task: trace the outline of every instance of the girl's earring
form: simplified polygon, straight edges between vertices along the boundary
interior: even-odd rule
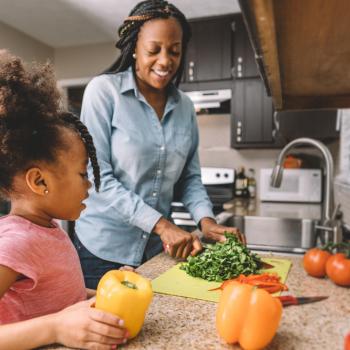
[[[136,53],[133,53],[132,57],[135,59],[136,59]]]
[[[48,189],[45,189],[44,192],[45,196],[46,195],[49,193]]]

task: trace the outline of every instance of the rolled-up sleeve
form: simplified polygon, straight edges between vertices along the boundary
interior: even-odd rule
[[[113,94],[115,90],[107,85],[112,83],[105,78],[97,77],[90,82],[85,91],[83,101],[81,115],[81,119],[88,129],[93,138],[97,153],[97,157],[101,173],[101,184],[100,193],[95,195],[102,196],[103,200],[98,202],[103,203],[109,207],[113,207],[118,214],[125,222],[138,227],[146,232],[151,232],[156,223],[160,218],[163,215],[150,206],[138,195],[134,192],[125,188],[114,174],[112,162],[111,151],[112,118],[114,110],[117,106],[118,96]],[[88,175],[92,176],[91,168]]]

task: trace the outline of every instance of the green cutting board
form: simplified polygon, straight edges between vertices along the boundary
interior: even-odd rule
[[[159,293],[191,298],[204,300],[218,303],[220,295],[220,290],[216,291],[209,291],[209,289],[216,288],[222,284],[218,282],[210,282],[203,279],[190,276],[184,270],[180,270],[181,263],[179,263],[162,274],[153,280],[152,281],[152,287],[154,292]],[[280,276],[283,283],[286,281],[288,273],[292,263],[289,260],[276,258],[262,258],[263,261],[274,266],[274,268],[271,268],[261,271],[270,273],[275,272]]]

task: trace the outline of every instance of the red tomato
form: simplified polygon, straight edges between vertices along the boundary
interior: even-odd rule
[[[350,286],[350,261],[344,253],[338,253],[330,257],[326,264],[326,272],[328,277],[335,283],[341,286]]]
[[[303,261],[303,265],[306,272],[310,275],[314,277],[324,277],[326,274],[326,266],[327,260],[331,257],[331,253],[325,250],[323,250],[319,248],[313,248],[309,250],[308,250],[304,256]]]
[[[344,343],[344,350],[350,350],[350,332],[345,336]]]

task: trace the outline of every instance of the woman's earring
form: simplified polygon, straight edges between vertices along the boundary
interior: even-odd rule
[[[45,196],[46,195],[49,193],[48,189],[45,189],[44,192]]]
[[[135,59],[136,59],[136,53],[133,53],[132,57]]]

